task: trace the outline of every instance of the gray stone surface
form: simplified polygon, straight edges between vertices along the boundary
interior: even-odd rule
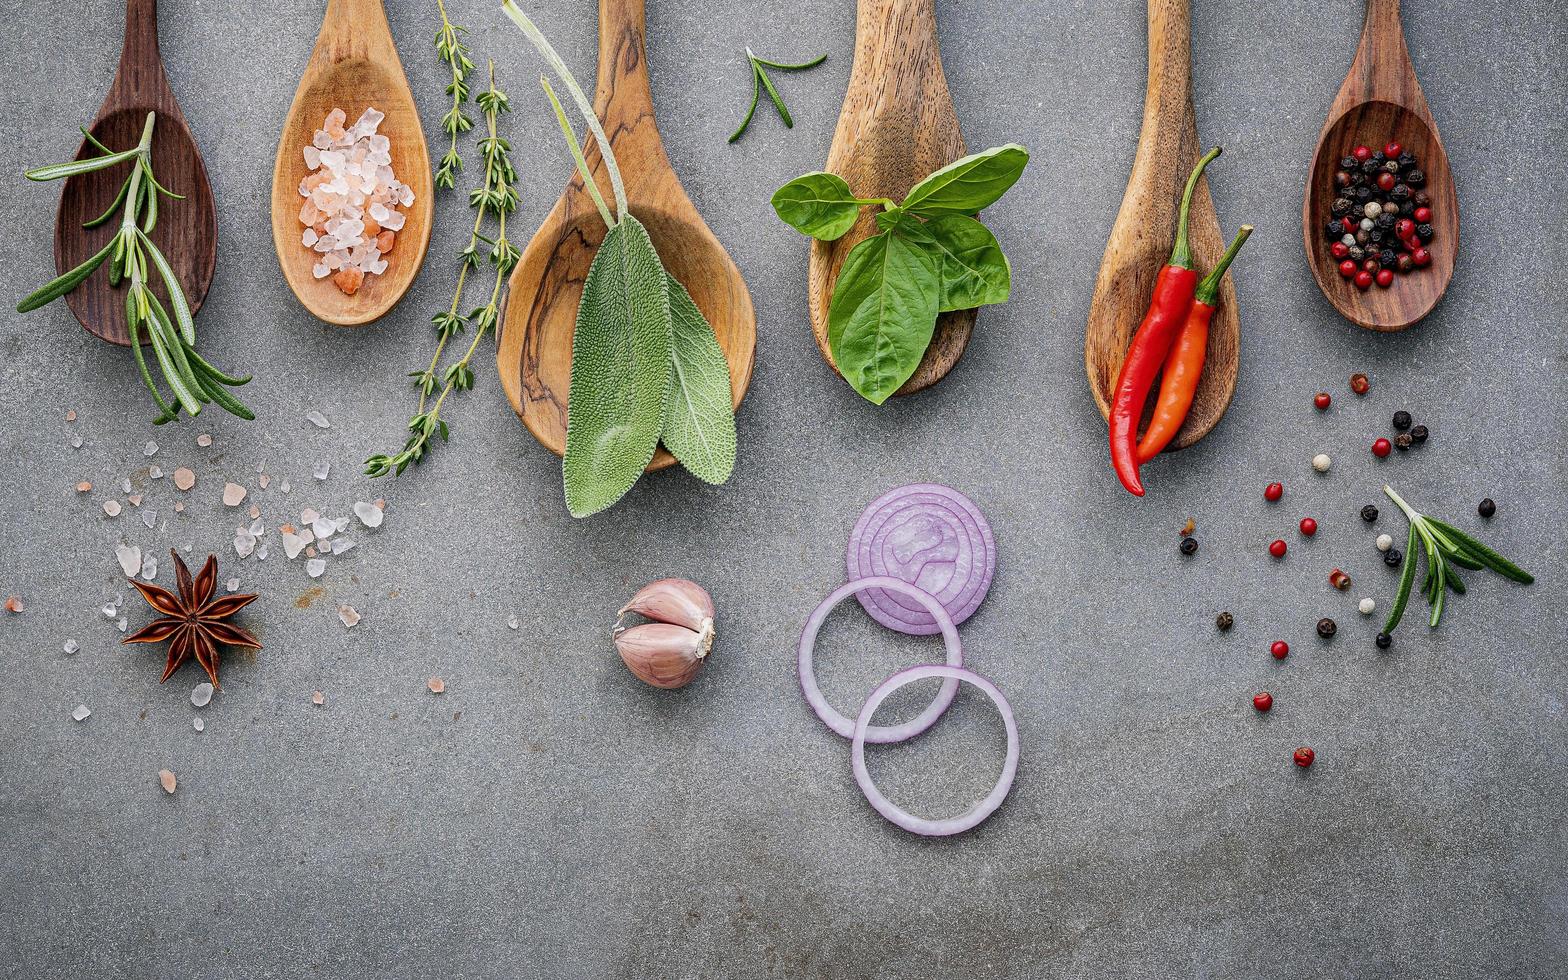
[[[25,614],[0,617],[0,975],[19,977],[1304,977],[1543,978],[1568,976],[1568,733],[1563,676],[1564,448],[1564,7],[1555,0],[1410,0],[1409,43],[1461,183],[1465,243],[1448,300],[1417,330],[1380,337],[1338,319],[1307,276],[1298,224],[1302,174],[1359,30],[1360,4],[1198,3],[1194,18],[1200,131],[1228,151],[1210,175],[1224,226],[1258,225],[1236,269],[1244,332],[1240,385],[1227,419],[1202,445],[1149,467],[1150,496],[1135,502],[1115,486],[1083,375],[1080,339],[1095,272],[1136,144],[1144,70],[1142,4],[939,2],[947,73],[971,147],[1020,140],[1035,153],[1023,182],[987,218],[1014,260],[1014,300],[984,314],[959,370],[932,392],[875,409],[830,376],[805,324],[805,242],[770,215],[770,190],[823,161],[853,52],[849,2],[651,2],[649,53],[662,130],[684,185],[748,277],[760,316],[756,381],[739,417],[742,459],[729,486],[712,490],[675,471],[647,479],[613,512],[579,523],[564,513],[557,463],[522,430],[483,358],[476,390],[453,405],[454,442],[395,483],[357,476],[359,459],[395,447],[412,404],[403,379],[430,351],[429,315],[448,299],[465,208],[445,196],[425,271],[394,314],[360,331],[325,326],[303,312],[279,279],[266,217],[275,135],[319,24],[319,3],[164,0],[163,46],[172,79],[216,182],[222,255],[200,328],[219,362],[252,370],[256,425],[217,416],[154,431],[129,358],[84,334],[63,306],[0,318],[0,593],[24,596]],[[861,507],[889,486],[927,479],[962,487],[991,518],[1001,557],[992,594],[963,631],[970,662],[1013,698],[1024,743],[1016,791],[991,822],[961,840],[914,840],[877,817],[855,790],[845,746],[810,715],[796,689],[792,648],[807,611],[842,578],[842,547]],[[122,8],[114,2],[7,3],[0,47],[0,207],[10,304],[48,276],[55,190],[21,181],[22,168],[68,156],[115,68]],[[97,608],[121,589],[112,549],[122,540],[157,549],[190,542],[264,597],[242,615],[267,649],[229,659],[202,734],[192,731],[194,667],[160,688],[156,652],[124,650]],[[1404,526],[1389,506],[1375,529],[1355,517],[1385,480],[1466,527],[1485,494],[1500,506],[1485,535],[1541,575],[1531,589],[1476,574],[1437,632],[1411,617],[1386,655],[1354,603],[1393,589],[1371,537]],[[666,574],[705,582],[721,609],[718,653],[688,690],[657,694],[629,678],[607,640],[614,609],[642,582]],[[981,698],[968,697],[920,744],[874,754],[874,772],[906,804],[940,814],[980,795],[1000,768],[1000,728]],[[540,64],[491,3],[449,4],[512,91],[525,239],[567,179],[569,164],[535,83]],[[352,500],[387,497],[388,521],[314,583],[284,557],[235,562],[223,480],[247,483],[274,528],[308,505],[345,515]],[[934,643],[889,637],[850,605],[824,632],[822,682],[846,711],[896,666],[936,654]],[[787,133],[767,108],[738,145],[724,144],[747,96],[742,45],[785,59],[829,53],[821,69],[780,79],[799,123]],[[433,4],[395,2],[388,12],[430,134],[442,112]],[[202,479],[184,516],[167,481],[144,486],[158,530],[98,510],[155,437],[163,469],[192,464]],[[593,6],[537,4],[538,19],[585,81],[592,79]],[[1421,452],[1375,462],[1366,447],[1402,406],[1434,432]],[[1201,552],[1179,559],[1176,529],[1195,517]],[[1289,764],[1300,743],[1319,752],[1310,774]],[[1277,707],[1260,718],[1247,697],[1266,686]],[[1356,578],[1348,595],[1327,587],[1332,565]],[[365,614],[351,632],[333,614],[343,601]],[[1346,391],[1355,370],[1374,377],[1367,399]],[[1341,626],[1329,644],[1311,630],[1327,614]],[[1272,478],[1289,487],[1278,507],[1260,498]],[[180,774],[177,796],[157,788],[160,767]],[[1263,552],[1276,535],[1292,543],[1283,564]],[[1308,543],[1293,528],[1310,513],[1323,529]],[[1294,645],[1284,664],[1265,652],[1278,636]],[[1327,416],[1310,409],[1319,388],[1337,399]],[[1326,477],[1307,464],[1321,450],[1337,459]],[[1228,636],[1211,625],[1222,607],[1238,617]]]

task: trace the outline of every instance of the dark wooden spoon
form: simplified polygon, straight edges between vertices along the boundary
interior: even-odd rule
[[[1459,211],[1450,167],[1436,126],[1418,82],[1402,32],[1399,0],[1368,0],[1359,46],[1349,71],[1329,111],[1308,172],[1303,209],[1303,234],[1309,266],[1324,296],[1343,316],[1363,327],[1381,331],[1401,331],[1422,319],[1434,308],[1449,287],[1458,251]],[[1379,148],[1392,140],[1416,157],[1426,176],[1425,191],[1431,196],[1433,234],[1430,266],[1397,277],[1391,288],[1374,287],[1364,292],[1340,274],[1323,231],[1337,190],[1332,179],[1340,161],[1358,144]]]
[[[214,275],[217,234],[214,202],[204,163],[165,75],[158,44],[156,0],[127,0],[125,35],[118,69],[109,91],[89,131],[114,152],[132,148],[140,141],[148,111],[156,113],[152,149],[153,168],[160,183],[185,199],[161,201],[158,220],[151,236],[175,271],[193,313],[200,308]],[[57,213],[54,255],[58,272],[63,273],[95,254],[119,229],[114,219],[92,230],[81,227],[108,209],[128,174],[129,163],[67,178]],[[129,346],[123,289],[110,288],[105,265],[65,297],[68,305],[85,329],[108,342]],[[99,151],[84,139],[75,159],[98,155]],[[160,279],[154,274],[151,286],[161,298],[168,298]]]

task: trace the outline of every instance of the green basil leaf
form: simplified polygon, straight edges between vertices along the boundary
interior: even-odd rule
[[[774,193],[771,202],[780,219],[802,233],[824,241],[832,241],[844,235],[855,223],[860,207],[848,185],[840,176],[825,172],[813,172],[794,179]]]
[[[856,244],[845,262],[834,289],[829,312],[829,341],[837,369],[858,392],[875,404],[882,404],[914,373],[930,343],[936,320],[941,289],[940,256],[930,248],[889,231]]]
[[[1029,159],[1028,150],[1016,144],[1007,144],[962,158],[933,173],[912,188],[902,204],[905,210],[923,215],[950,213],[973,215],[996,201],[1017,181]]]
[[[923,222],[907,217],[899,224],[899,232],[932,247],[940,253],[942,289],[938,310],[945,312],[1001,303],[1009,299],[1011,282],[1010,265],[993,234],[978,220],[964,215],[948,214]]]
[[[653,457],[662,429],[664,402],[671,375],[671,317],[666,274],[645,227],[625,212],[620,223],[611,228],[597,251],[586,278],[574,329],[566,450],[563,462],[563,483],[568,510],[575,517],[586,517],[613,505],[631,488]]]
[[[713,329],[679,281],[667,276],[672,325],[671,344],[672,376],[665,402],[662,442],[689,472],[706,483],[723,484],[731,475],[736,457],[736,434],[728,362]]]

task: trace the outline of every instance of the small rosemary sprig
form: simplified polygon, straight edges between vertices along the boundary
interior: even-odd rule
[[[1400,622],[1413,590],[1418,542],[1425,552],[1427,569],[1421,591],[1433,609],[1428,624],[1434,628],[1439,624],[1448,590],[1459,596],[1466,593],[1466,587],[1454,566],[1471,570],[1490,569],[1511,580],[1523,584],[1531,584],[1534,577],[1483,543],[1455,527],[1436,518],[1416,512],[1390,487],[1385,485],[1384,492],[1404,513],[1410,522],[1403,568],[1392,608],[1383,629],[1383,634],[1391,634]]]
[[[435,183],[438,188],[452,189],[455,185],[457,173],[462,170],[462,159],[457,150],[458,135],[472,128],[473,120],[461,109],[470,94],[466,78],[475,65],[470,59],[468,49],[461,39],[467,30],[451,23],[444,6],[444,0],[437,0],[442,25],[434,37],[438,55],[448,66],[452,77],[445,90],[452,99],[452,105],[442,119],[442,127],[449,137],[449,148],[443,156],[435,173]]]
[[[366,459],[366,474],[372,477],[402,473],[407,466],[421,462],[436,435],[447,441],[450,429],[441,414],[447,397],[454,391],[470,390],[476,378],[469,364],[483,338],[497,327],[503,283],[520,257],[520,251],[506,239],[507,216],[517,209],[516,173],[510,158],[511,144],[498,133],[498,116],[510,111],[508,96],[496,86],[493,60],[488,65],[489,87],[475,99],[484,117],[486,135],[477,142],[485,168],[484,184],[470,193],[470,205],[476,212],[469,242],[458,255],[460,268],[451,306],[432,317],[439,341],[428,367],[409,373],[420,393],[418,409],[407,425],[409,435],[402,449],[394,455],[378,454]],[[471,311],[466,317],[459,313],[470,272],[486,262],[495,269],[486,304]],[[474,328],[472,340],[460,359],[440,371],[441,361],[450,340],[470,325]],[[495,219],[495,237],[484,235],[486,218]]]
[[[826,54],[802,63],[780,63],[756,56],[748,46],[745,52],[752,72],[753,90],[749,107],[737,130],[727,140],[732,144],[748,129],[757,108],[761,90],[765,89],[787,128],[793,128],[793,119],[776,87],[767,73],[766,68],[788,71],[810,69],[826,60]]]
[[[195,417],[210,402],[248,421],[256,416],[226,389],[247,383],[251,377],[232,377],[197,354],[194,322],[185,293],[169,262],[149,237],[159,219],[159,193],[177,201],[184,198],[159,184],[152,169],[152,144],[156,114],[149,111],[138,146],[126,151],[111,151],[83,128],[83,135],[102,155],[31,170],[24,175],[35,182],[56,180],[132,162],[131,170],[115,199],[101,216],[84,223],[83,228],[99,227],[121,213],[120,228],[97,254],[30,294],[17,306],[18,312],[29,312],[73,291],[107,260],[109,264],[108,277],[111,288],[126,282],[125,304],[131,350],[142,378],[160,411],[153,424],[162,424],[176,419],[181,410]],[[160,371],[173,397],[166,401],[148,368],[142,348],[141,330],[145,328]],[[167,309],[150,287],[149,267],[157,272],[170,298]]]

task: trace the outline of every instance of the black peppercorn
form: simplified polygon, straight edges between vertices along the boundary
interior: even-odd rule
[[[1380,170],[1380,162],[1369,158],[1368,160],[1360,164],[1360,173],[1371,176]]]
[[[1434,227],[1429,223],[1424,223],[1417,226],[1416,232],[1417,236],[1423,243],[1428,242],[1434,237]]]
[[[1186,537],[1181,540],[1179,547],[1181,554],[1189,556],[1195,553],[1198,549],[1198,543],[1195,537]]]
[[[1234,617],[1229,611],[1221,611],[1216,618],[1216,626],[1221,631],[1228,631],[1234,625]]]
[[[1376,636],[1375,643],[1379,649],[1387,649],[1391,646],[1392,638],[1390,634],[1386,632],[1381,632]]]
[[[1348,215],[1353,207],[1352,201],[1345,197],[1338,197],[1333,202],[1331,206],[1331,212],[1334,217],[1338,218],[1342,218]]]
[[[1379,515],[1379,510],[1375,505],[1369,504],[1362,507],[1360,511],[1360,515],[1363,521],[1370,523],[1375,522]]]
[[[1426,182],[1426,176],[1422,170],[1418,169],[1411,169],[1405,176],[1405,182],[1413,188],[1418,188],[1424,186]]]
[[[1383,165],[1383,171],[1393,174],[1398,174],[1400,171],[1400,167],[1396,160],[1386,160]]]
[[[1401,170],[1407,170],[1416,164],[1416,158],[1408,152],[1403,152],[1398,155],[1396,162]]]
[[[1366,233],[1369,241],[1375,244],[1381,244],[1386,236],[1385,230],[1381,228],[1375,227]]]
[[[1359,163],[1354,156],[1345,156],[1340,160],[1339,165],[1341,170],[1352,171],[1358,167]]]
[[[1358,244],[1349,247],[1347,255],[1351,259],[1359,263],[1365,256],[1365,250]]]
[[[1384,562],[1391,567],[1398,567],[1401,563],[1403,556],[1399,550],[1391,548],[1384,553]]]
[[[1429,433],[1428,428],[1424,425],[1416,425],[1410,431],[1413,441],[1417,444],[1422,444],[1427,440]]]
[[[1386,155],[1383,151],[1379,150],[1372,153],[1369,159],[1373,162],[1378,164],[1381,166],[1387,159]]]
[[[1369,232],[1362,230],[1357,230],[1354,235],[1356,242],[1360,244],[1365,245],[1370,239]]]
[[[1402,202],[1411,198],[1411,190],[1406,184],[1397,184],[1390,193],[1391,198],[1397,202]]]
[[[1378,256],[1380,265],[1384,268],[1392,268],[1396,265],[1397,259],[1396,253],[1391,249],[1385,248]]]
[[[1402,432],[1397,434],[1393,442],[1395,447],[1401,451],[1407,451],[1411,448],[1413,441],[1408,432]]]
[[[1479,504],[1477,508],[1479,516],[1483,518],[1491,518],[1496,513],[1496,506],[1494,501],[1490,498],[1484,498]]]
[[[1416,190],[1411,195],[1411,201],[1417,207],[1423,207],[1430,206],[1431,202],[1431,198],[1429,192],[1422,190]]]
[[[1337,631],[1337,625],[1333,619],[1325,617],[1319,620],[1316,628],[1320,637],[1327,638],[1332,637]]]
[[[1396,218],[1395,214],[1385,209],[1374,220],[1376,227],[1385,231],[1393,228],[1396,222]]]
[[[1392,420],[1392,424],[1395,429],[1402,432],[1408,430],[1412,423],[1412,417],[1408,411],[1400,410],[1394,413]]]
[[[1365,186],[1358,186],[1351,188],[1351,196],[1358,202],[1364,203],[1372,197],[1372,193],[1371,189]]]

